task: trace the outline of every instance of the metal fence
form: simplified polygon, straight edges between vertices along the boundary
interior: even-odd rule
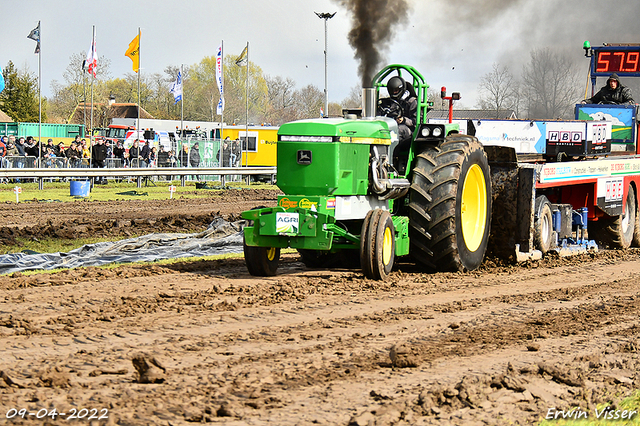
[[[72,168],[68,167],[54,168],[40,167],[42,168],[0,168],[0,180],[7,181],[11,179],[20,179],[33,180],[39,182],[39,189],[44,189],[44,179],[51,180],[92,180],[96,178],[103,178],[117,180],[127,179],[136,181],[138,187],[160,178],[172,180],[180,180],[183,187],[187,180],[196,176],[198,181],[219,181],[224,186],[234,176],[239,176],[248,180],[251,176],[260,177],[267,177],[273,184],[275,181],[276,167],[237,167],[233,168],[207,167],[190,168],[172,167],[106,168]]]

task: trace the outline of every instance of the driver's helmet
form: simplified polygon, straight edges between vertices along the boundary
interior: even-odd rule
[[[390,97],[397,100],[401,98],[405,90],[405,81],[402,77],[395,76],[390,78],[387,84],[387,90]]]

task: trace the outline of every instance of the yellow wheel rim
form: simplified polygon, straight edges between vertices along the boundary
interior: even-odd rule
[[[272,247],[269,248],[268,247],[266,252],[268,261],[272,261],[275,259],[276,253],[276,248]]]
[[[485,178],[482,170],[479,165],[475,164],[469,169],[463,184],[461,208],[461,217],[462,233],[465,244],[468,250],[472,252],[476,251],[482,242],[485,232],[487,209],[488,204]]]
[[[382,256],[384,265],[388,265],[391,261],[393,253],[393,236],[389,227],[385,227],[383,239],[382,252],[383,250]]]

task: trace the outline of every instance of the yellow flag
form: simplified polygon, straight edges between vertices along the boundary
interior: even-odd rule
[[[128,56],[132,60],[133,64],[132,63],[133,70],[137,73],[139,69],[139,59],[140,37],[139,33],[132,41],[129,45],[128,49],[125,53],[125,56]]]

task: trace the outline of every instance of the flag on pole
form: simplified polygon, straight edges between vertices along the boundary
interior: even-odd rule
[[[32,30],[31,31],[27,37],[37,42],[37,45],[34,53],[37,54],[40,52],[40,22],[39,20],[38,26]]]
[[[133,71],[137,73],[139,70],[139,59],[140,37],[139,33],[132,41],[129,46],[126,52],[125,51],[125,56],[129,57],[132,61],[132,65]]]
[[[5,86],[5,82],[1,67],[0,68],[0,92],[2,92],[4,90]]]
[[[240,55],[236,60],[236,65],[241,66],[247,66],[248,64],[248,44],[247,44]]]
[[[174,105],[178,103],[178,102],[182,100],[182,78],[181,73],[179,70],[177,77],[177,78],[172,84],[170,89],[170,93],[172,93],[174,97],[175,102]]]
[[[87,53],[85,65],[87,68],[87,72],[95,78],[97,70],[97,60],[98,58],[96,48],[95,33],[94,31],[90,48]]]
[[[216,78],[220,94],[220,98],[219,102],[217,106],[217,114],[222,115],[224,108],[224,101],[223,78],[223,60],[222,43],[218,49],[216,56]]]

